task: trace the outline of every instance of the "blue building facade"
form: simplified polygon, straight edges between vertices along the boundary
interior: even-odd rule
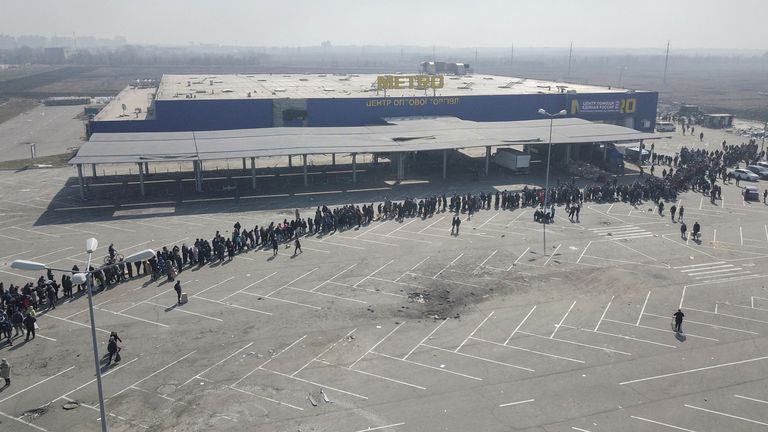
[[[289,126],[329,127],[334,126],[356,126],[382,124],[387,117],[408,117],[451,116],[474,121],[507,121],[541,119],[538,111],[541,107],[551,113],[566,110],[567,116],[620,125],[648,132],[654,130],[657,110],[658,92],[625,92],[485,95],[469,95],[442,97],[382,97],[360,98],[266,99],[182,99],[154,101],[154,118],[145,120],[115,120],[93,121],[89,124],[89,133],[190,131],[242,129]]]

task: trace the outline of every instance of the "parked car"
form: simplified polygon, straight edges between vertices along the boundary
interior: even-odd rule
[[[746,186],[743,191],[743,196],[745,201],[752,200],[759,201],[760,199],[758,188],[755,186]]]
[[[768,168],[768,162],[764,161],[758,161],[757,163],[756,161],[756,165],[766,168]]]
[[[656,131],[659,132],[674,132],[676,131],[676,127],[672,122],[664,121],[657,121],[656,126]]]
[[[768,178],[768,167],[764,167],[759,165],[750,165],[745,168],[752,172],[758,175],[761,179],[765,179]]]
[[[731,171],[730,173],[734,178],[742,180],[755,181],[759,179],[758,175],[746,169],[739,168]]]

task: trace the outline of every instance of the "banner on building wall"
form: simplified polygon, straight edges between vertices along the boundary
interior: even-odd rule
[[[574,115],[579,114],[600,114],[611,113],[626,114],[635,113],[637,103],[636,98],[622,98],[611,100],[603,100],[575,99],[571,100],[570,114]]]

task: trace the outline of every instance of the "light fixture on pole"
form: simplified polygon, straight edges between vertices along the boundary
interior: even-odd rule
[[[547,158],[547,162],[545,184],[544,202],[545,212],[549,204],[549,180],[550,164],[552,148],[552,141],[553,121],[555,117],[562,116],[566,116],[567,114],[566,110],[562,110],[557,113],[553,114],[548,113],[545,109],[541,108],[537,112],[541,115],[549,117],[550,121],[549,134]],[[546,227],[547,223],[545,220],[542,224],[543,228],[543,243],[544,257],[547,253],[546,244]]]
[[[154,252],[149,249],[127,256],[123,261],[106,266],[90,271],[92,255],[94,251],[98,248],[98,241],[94,238],[89,238],[86,242],[86,251],[88,254],[88,259],[85,272],[73,274],[73,284],[87,284],[87,289],[91,327],[91,335],[96,373],[96,378],[99,401],[99,407],[101,418],[101,428],[102,432],[108,432],[107,421],[107,417],[104,402],[103,389],[101,379],[101,371],[96,334],[96,326],[94,317],[92,297],[92,274],[105,268],[109,268],[117,266],[122,263],[130,264],[136,262],[148,260],[154,256]],[[11,267],[18,270],[34,271],[51,270],[59,271],[67,273],[73,273],[72,270],[55,268],[51,267],[39,262],[24,260],[16,260],[11,263]]]

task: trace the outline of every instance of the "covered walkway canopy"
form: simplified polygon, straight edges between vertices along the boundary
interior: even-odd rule
[[[527,144],[549,144],[550,119],[523,121],[491,122],[473,122],[451,117],[425,119],[389,119],[390,125],[350,127],[283,127],[239,130],[137,133],[99,133],[92,135],[90,141],[83,144],[69,164],[78,166],[82,185],[82,165],[138,163],[140,180],[143,195],[143,166],[150,162],[193,162],[199,185],[198,190],[202,189],[201,161],[243,158],[251,158],[251,166],[255,185],[255,158],[265,157],[302,155],[306,171],[306,155],[348,153],[353,155],[353,180],[355,176],[355,155],[359,153],[398,155],[398,179],[402,179],[402,154],[414,152],[486,147],[486,173],[491,148]],[[645,133],[629,128],[615,125],[595,123],[577,118],[553,119],[552,128],[552,144],[602,143],[664,138],[656,133]]]

